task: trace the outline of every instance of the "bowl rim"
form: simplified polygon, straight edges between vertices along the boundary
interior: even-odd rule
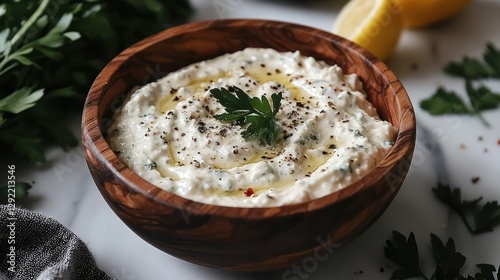
[[[265,217],[277,217],[303,213],[324,208],[340,200],[346,199],[361,191],[369,188],[374,183],[384,178],[385,172],[397,165],[398,161],[413,153],[416,136],[416,124],[415,115],[411,101],[407,92],[400,81],[388,67],[371,53],[362,47],[338,35],[317,28],[291,22],[259,19],[240,19],[223,19],[199,21],[192,22],[163,30],[144,39],[129,47],[113,58],[100,72],[91,86],[83,108],[81,128],[83,148],[88,151],[84,153],[88,165],[92,164],[87,157],[89,152],[104,166],[128,186],[126,191],[139,193],[151,202],[185,211],[195,215],[213,215],[233,218],[258,219]],[[105,73],[113,73],[121,68],[128,57],[149,47],[159,42],[184,33],[193,32],[198,32],[206,27],[221,26],[233,28],[263,24],[270,28],[278,28],[284,26],[320,37],[324,40],[333,41],[355,54],[361,56],[384,81],[391,86],[386,90],[393,89],[400,107],[405,107],[405,114],[401,115],[396,138],[393,146],[379,164],[360,179],[330,194],[300,203],[267,207],[236,207],[208,204],[188,199],[162,189],[150,183],[138,175],[125,165],[111,149],[101,129],[102,118],[99,118],[99,106],[107,81]],[[398,150],[398,157],[393,162],[388,164],[388,159],[394,150]],[[406,132],[405,138],[410,137],[411,141],[402,142],[401,130]],[[162,199],[157,195],[162,192]]]

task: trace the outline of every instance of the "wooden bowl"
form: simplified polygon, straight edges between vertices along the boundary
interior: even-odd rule
[[[167,253],[187,261],[210,267],[241,271],[262,271],[289,268],[292,264],[299,263],[321,250],[325,250],[321,255],[333,253],[334,249],[357,236],[375,222],[391,202],[402,185],[411,163],[415,142],[416,128],[413,107],[403,86],[393,73],[370,53],[353,43],[330,33],[312,28],[289,23],[258,20],[216,20],[188,24],[166,30],[150,37],[128,48],[111,61],[97,77],[90,90],[84,107],[82,125],[82,139],[89,170],[103,197],[118,217],[143,239]],[[282,52],[299,50],[304,55],[338,65],[347,73],[357,73],[363,82],[370,101],[374,104],[382,118],[391,122],[398,130],[397,138],[392,149],[379,165],[360,180],[330,195],[301,204],[266,208],[245,208],[214,206],[191,201],[156,187],[138,176],[122,162],[110,148],[104,133],[109,126],[111,114],[118,109],[130,89],[155,80],[166,74],[189,64],[240,50],[246,47],[270,47]]]

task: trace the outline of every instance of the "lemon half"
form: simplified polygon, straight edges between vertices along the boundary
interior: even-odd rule
[[[398,0],[394,0],[401,8],[404,27],[413,28],[425,27],[439,22],[452,17],[458,14],[468,6],[471,0]]]
[[[383,60],[392,54],[396,47],[403,29],[403,24],[401,10],[397,4],[390,0],[351,0],[341,10],[331,31],[360,45],[373,53],[374,55]]]

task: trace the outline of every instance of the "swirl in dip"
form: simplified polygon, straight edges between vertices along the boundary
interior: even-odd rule
[[[203,203],[227,206],[246,207],[265,207],[300,203],[330,194],[350,184],[364,176],[380,162],[392,146],[397,131],[389,122],[381,120],[363,92],[362,85],[355,74],[346,75],[338,66],[329,66],[310,57],[304,57],[298,52],[281,53],[271,49],[248,48],[244,50],[187,66],[135,91],[114,118],[109,134],[110,145],[124,163],[140,176],[158,187],[189,199]],[[226,109],[210,94],[210,89],[237,86],[252,96],[266,96],[269,100],[272,93],[282,92],[283,97],[280,109],[276,115],[281,133],[276,143],[270,146],[257,140],[246,141],[241,134],[245,127],[236,123],[222,123],[212,116],[224,113]]]

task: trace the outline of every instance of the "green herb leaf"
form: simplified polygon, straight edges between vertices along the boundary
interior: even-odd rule
[[[493,76],[494,74],[493,70],[487,65],[477,59],[468,57],[467,56],[463,58],[462,62],[451,62],[444,67],[444,70],[448,75],[460,77],[467,79],[473,79],[488,78]]]
[[[476,229],[475,230],[475,234],[492,231],[494,227],[500,225],[500,206],[497,201],[491,201],[485,203],[482,208],[474,209],[473,213],[473,217]]]
[[[465,79],[474,80],[486,78],[500,78],[500,50],[495,47],[492,43],[487,43],[485,53],[483,54],[483,58],[484,62],[479,59],[471,58],[467,56],[464,57],[461,62],[451,62],[445,66],[444,71],[448,74],[454,76],[461,77]]]
[[[499,265],[498,272],[497,274],[496,272],[496,278],[494,273],[498,270],[493,265],[489,264],[477,264],[476,267],[480,269],[480,272],[476,273],[473,278],[470,275],[469,277],[474,280],[500,280],[500,267]]]
[[[0,100],[0,111],[10,112],[16,114],[34,106],[37,101],[43,96],[43,90],[41,89],[33,92],[31,88],[25,87],[18,90],[6,97]]]
[[[495,278],[496,267],[490,264],[478,264],[475,266],[481,270],[472,276],[469,275],[466,277],[460,274],[466,262],[466,257],[461,253],[456,251],[454,239],[449,238],[445,245],[437,235],[431,233],[431,241],[436,268],[430,278],[420,269],[418,262],[418,250],[414,234],[410,233],[408,240],[404,235],[394,230],[392,234],[392,239],[386,240],[386,247],[384,247],[385,255],[389,260],[401,267],[393,272],[391,279],[401,279],[416,278],[428,280],[500,280],[500,272],[497,273]]]
[[[470,80],[466,80],[466,90],[472,105],[474,111],[479,112],[484,110],[493,109],[497,108],[500,104],[500,94],[492,92],[490,89],[484,86],[481,86],[477,88],[474,88]]]
[[[241,124],[247,124],[246,130],[242,132],[242,136],[247,140],[260,140],[264,142],[268,145],[274,144],[280,135],[279,125],[277,123],[276,116],[281,105],[282,93],[274,93],[271,95],[272,107],[268,99],[264,96],[251,98],[247,93],[235,86],[231,86],[229,89],[223,88],[210,90],[214,98],[218,100],[221,105],[225,107],[226,113],[213,116],[218,120],[225,122],[237,122]]]
[[[447,91],[440,86],[434,95],[420,102],[420,107],[433,115],[454,114],[467,114],[477,116],[485,126],[489,127],[489,123],[482,117],[481,112],[485,110],[494,109],[500,107],[500,94],[495,93],[485,86],[481,85],[475,89],[473,82],[476,80],[489,78],[500,79],[500,50],[496,48],[493,44],[489,43],[483,56],[484,62],[478,59],[465,56],[461,62],[451,62],[444,67],[444,71],[450,75],[464,78],[466,91],[470,102],[470,106],[464,103],[462,99],[453,91]]]
[[[387,258],[402,268],[393,272],[391,279],[406,279],[418,276],[424,276],[425,279],[427,279],[421,270],[419,264],[419,259],[418,248],[415,239],[415,235],[411,232],[408,239],[403,235],[397,231],[392,231],[392,240],[386,240],[386,247],[384,247],[384,253]]]
[[[59,20],[55,25],[47,34],[48,35],[58,35],[62,33],[67,30],[71,23],[73,19],[73,14],[71,13],[64,13]]]
[[[445,245],[437,235],[431,233],[431,242],[433,249],[433,253],[435,261],[437,265],[436,269],[435,274],[438,278],[447,279],[454,279],[458,276],[460,271],[466,262],[466,258],[460,253],[456,251],[454,240],[450,237]]]
[[[496,48],[492,43],[488,43],[486,49],[486,50],[483,56],[484,61],[490,66],[494,73],[493,76],[494,76],[498,78],[500,77],[500,49]]]
[[[9,42],[7,40],[9,36],[10,32],[10,29],[8,28],[6,28],[0,32],[0,53],[5,53],[6,48],[8,47],[7,45]]]
[[[479,203],[482,201],[482,197],[471,200],[462,200],[460,187],[452,189],[449,185],[445,185],[439,182],[436,188],[431,189],[437,197],[459,215],[471,234],[477,234],[492,231],[495,226],[500,225],[500,206],[497,201],[492,201],[485,203],[482,207]]]
[[[420,102],[420,107],[428,112],[433,115],[454,114],[471,114],[473,113],[456,93],[452,91],[448,91],[440,86],[433,96]]]

